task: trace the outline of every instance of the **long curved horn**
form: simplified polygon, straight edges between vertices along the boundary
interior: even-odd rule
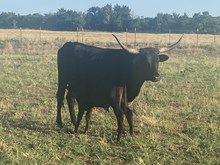
[[[123,49],[128,52],[132,54],[138,54],[139,52],[139,50],[134,49],[130,49],[120,42],[118,38],[113,34],[112,34],[118,43],[121,47]]]
[[[163,47],[159,49],[160,54],[161,53],[169,51],[177,47],[182,39],[184,35],[184,33],[177,42],[167,47]]]

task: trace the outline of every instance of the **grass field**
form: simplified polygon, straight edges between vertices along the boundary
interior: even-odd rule
[[[5,51],[0,54],[0,143],[0,164],[95,164],[178,164],[201,164],[208,165],[219,164],[220,152],[220,57],[220,50],[214,46],[203,46],[198,49],[193,46],[189,46],[174,50],[170,54],[170,59],[166,62],[160,65],[160,72],[163,77],[161,81],[156,83],[146,82],[142,88],[141,92],[132,105],[137,114],[134,117],[134,129],[135,133],[134,137],[124,136],[119,143],[116,139],[116,120],[112,110],[108,112],[102,109],[95,110],[92,116],[91,126],[87,134],[82,133],[85,125],[85,121],[81,122],[79,134],[72,134],[73,127],[70,122],[67,105],[63,111],[64,129],[57,128],[55,123],[56,111],[57,68],[56,61],[55,47],[51,47],[51,54],[49,48],[42,50],[40,48],[38,53],[28,49],[19,54],[19,51],[12,47],[13,52],[9,53]],[[47,42],[57,42],[52,40]]]

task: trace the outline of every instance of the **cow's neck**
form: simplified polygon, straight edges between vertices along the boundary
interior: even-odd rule
[[[130,102],[134,100],[135,98],[136,97],[137,97],[144,82],[145,81],[141,75],[137,74],[135,74],[135,71],[133,75],[132,73],[129,81],[128,81],[129,83],[127,85],[127,89],[128,101]]]

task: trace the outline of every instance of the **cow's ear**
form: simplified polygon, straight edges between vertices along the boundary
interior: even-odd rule
[[[164,54],[159,54],[159,58],[160,62],[163,62],[168,60],[169,58],[170,57]]]

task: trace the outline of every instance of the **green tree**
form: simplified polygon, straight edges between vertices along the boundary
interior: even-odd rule
[[[215,33],[216,29],[219,29],[217,28],[218,24],[215,18],[212,17],[209,13],[209,12],[205,11],[207,12],[200,13],[196,13],[194,14],[192,19],[194,20],[192,20],[194,27],[194,29],[199,29],[197,30],[201,33]]]
[[[158,13],[156,17],[136,17],[132,16],[130,8],[126,6],[122,6],[118,5],[113,6],[108,4],[103,7],[92,7],[88,9],[85,13],[70,10],[66,10],[62,8],[55,13],[51,13],[42,15],[37,13],[33,14],[23,15],[17,15],[12,12],[4,12],[0,13],[0,28],[23,28],[38,29],[40,28],[50,30],[60,30],[73,31],[78,29],[76,28],[84,28],[89,30],[112,31],[126,31],[127,29],[132,32],[136,28],[138,32],[166,33],[170,31],[177,33],[193,33],[199,30],[199,33],[220,34],[220,17],[214,17],[209,14],[209,12],[205,11],[201,13],[196,13],[190,18],[185,12],[182,16],[176,13],[171,14],[163,13]]]
[[[131,12],[131,10],[126,6],[115,5],[114,8],[114,9],[111,21],[111,26],[114,31],[125,31],[126,29],[130,29],[132,21]]]
[[[181,33],[189,32],[193,32],[193,27],[191,23],[192,21],[193,20],[189,17],[188,16],[185,12],[184,15],[180,16],[178,20],[176,28],[177,32],[183,32]]]
[[[36,13],[34,14],[30,14],[25,16],[21,16],[19,17],[19,21],[17,23],[18,28],[25,28],[34,29],[38,29],[43,26],[44,18],[41,14]]]
[[[110,23],[111,25],[111,19],[113,12],[112,7],[111,5],[107,5],[101,8],[97,7],[92,7],[88,10],[86,15],[85,17],[86,23],[85,28],[86,26],[86,29],[94,30],[109,31],[111,30]]]
[[[4,12],[0,14],[0,28],[15,28],[16,25],[17,27],[18,17],[15,13],[11,12]]]
[[[65,30],[69,31],[73,30],[77,30],[77,28],[81,28],[84,27],[85,22],[83,14],[79,12],[80,13],[70,10],[66,10],[62,8],[57,11],[59,12],[53,14],[49,14],[45,15],[45,23],[43,27],[46,29],[53,30]]]
[[[112,5],[108,5],[104,6],[102,9],[101,7],[100,14],[100,20],[102,20],[101,30],[107,31],[111,31],[111,20],[113,12]]]
[[[97,7],[91,7],[87,12],[85,20],[86,20],[86,24],[85,25],[86,29],[93,30],[101,30],[102,22],[103,22],[102,18],[103,20],[102,15],[101,8]]]

